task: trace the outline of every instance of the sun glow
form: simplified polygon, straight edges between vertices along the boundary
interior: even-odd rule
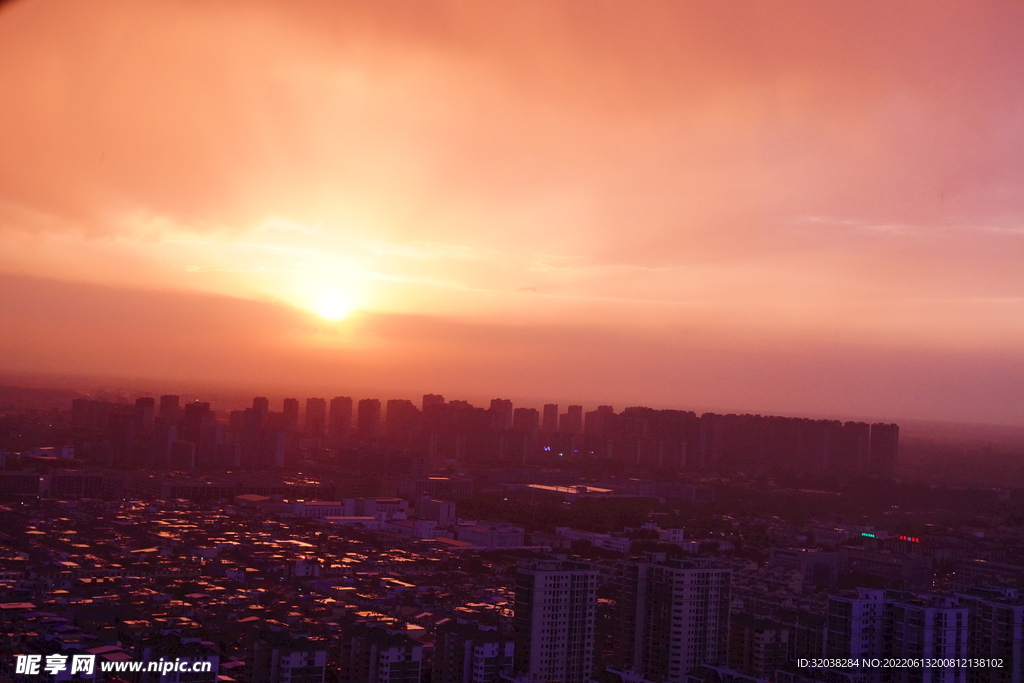
[[[351,314],[355,309],[355,305],[352,298],[338,292],[330,292],[321,296],[319,300],[313,308],[314,312],[321,317],[328,320],[339,320]]]

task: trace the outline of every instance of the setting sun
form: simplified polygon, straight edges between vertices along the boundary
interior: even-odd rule
[[[352,313],[355,307],[351,298],[340,293],[332,292],[322,296],[313,311],[319,316],[328,320],[339,320],[347,316]]]

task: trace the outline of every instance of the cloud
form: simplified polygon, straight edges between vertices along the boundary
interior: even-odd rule
[[[461,245],[443,244],[420,241],[402,243],[391,243],[378,240],[376,241],[365,241],[360,244],[363,248],[375,255],[396,256],[404,258],[431,260],[447,259],[464,260],[475,260],[494,259],[498,254],[497,250],[483,249]]]
[[[319,221],[311,225],[307,225],[293,221],[286,220],[275,216],[266,220],[259,226],[258,231],[295,232],[307,235],[312,235],[322,230],[324,225],[323,221]]]

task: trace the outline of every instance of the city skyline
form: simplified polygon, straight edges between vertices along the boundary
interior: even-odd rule
[[[266,396],[253,397],[248,408],[215,411],[209,402],[181,400],[179,395],[165,394],[158,397],[139,397],[132,403],[78,397],[71,401],[70,422],[77,433],[102,442],[85,447],[88,459],[116,468],[173,469],[186,471],[281,470],[376,450],[421,474],[477,463],[535,466],[590,463],[599,467],[628,468],[667,477],[704,472],[758,474],[787,472],[798,476],[834,478],[893,476],[899,469],[899,425],[890,423],[873,423],[774,416],[703,413],[632,406],[618,412],[609,404],[587,411],[580,405],[545,404],[542,410],[518,406],[508,399],[492,398],[488,409],[435,394],[424,394],[419,405],[406,399],[354,399],[348,396],[306,398],[304,412],[298,398],[283,398],[280,412]]]
[[[390,400],[410,401],[420,407],[424,398],[434,396],[486,408],[496,394],[476,393],[434,394],[430,390],[422,394],[407,390],[375,389],[331,384],[309,387],[240,384],[213,386],[195,382],[175,383],[127,378],[15,375],[0,379],[0,395],[8,391],[12,405],[20,403],[28,396],[36,396],[35,407],[60,407],[73,396],[128,404],[140,398],[157,398],[166,394],[178,395],[183,402],[198,401],[208,403],[222,418],[232,410],[250,407],[254,396],[267,397],[275,411],[286,398],[299,399],[303,415],[306,400],[315,396],[329,401],[345,396],[353,398],[353,416],[358,402],[365,398],[377,399],[384,404]],[[900,418],[891,414],[854,413],[839,411],[824,412],[760,409],[742,405],[735,407],[708,404],[697,399],[670,403],[642,400],[627,402],[603,399],[520,396],[497,391],[517,407],[537,409],[543,424],[545,407],[551,404],[564,408],[575,404],[587,411],[606,405],[616,406],[617,410],[634,407],[685,412],[771,416],[847,422],[896,422],[907,428],[908,435],[946,442],[1024,443],[1024,432],[1020,426],[967,421],[962,419],[940,420]]]
[[[299,416],[305,416],[309,401],[325,400],[328,404],[343,397],[353,401],[352,416],[356,415],[359,400],[375,400],[381,403],[383,420],[385,404],[390,401],[410,402],[422,410],[424,401],[432,397],[443,403],[452,401],[486,409],[493,400],[510,401],[516,409],[523,408],[536,410],[543,429],[545,409],[551,407],[565,409],[570,407],[588,411],[614,406],[618,410],[634,407],[683,412],[798,417],[817,420],[873,422],[902,422],[892,415],[855,414],[840,412],[775,411],[741,407],[733,408],[708,405],[696,399],[669,404],[650,401],[623,402],[603,399],[535,397],[506,394],[496,400],[493,393],[467,393],[451,395],[428,392],[420,394],[406,390],[376,390],[357,387],[340,387],[335,384],[305,389],[292,386],[249,386],[243,385],[207,386],[197,383],[169,383],[152,380],[143,380],[78,377],[52,377],[29,375],[10,379],[8,384],[0,382],[0,388],[44,396],[40,405],[49,405],[56,400],[62,407],[65,395],[126,404],[142,399],[156,399],[169,394],[178,396],[183,403],[192,402],[208,403],[214,411],[224,416],[233,410],[250,407],[255,397],[268,401],[267,411],[279,411],[284,401],[299,400]],[[911,420],[907,422],[920,430],[922,435],[934,433],[950,439],[947,432],[967,429],[979,439],[989,435],[1016,434],[1019,428],[1009,425],[947,421]],[[557,425],[564,415],[558,413],[555,417]]]
[[[512,6],[441,1],[416,5],[261,1],[211,7],[162,1],[140,5],[110,0],[72,7],[47,0],[17,0],[0,5],[0,158],[0,318],[13,333],[0,337],[0,372],[16,374],[134,377],[152,381],[311,387],[337,384],[381,391],[476,396],[491,394],[743,411],[1024,425],[1024,282],[1018,272],[1024,249],[1020,114],[1023,8],[1011,3],[733,4],[654,2],[639,10],[623,3],[538,2]]]

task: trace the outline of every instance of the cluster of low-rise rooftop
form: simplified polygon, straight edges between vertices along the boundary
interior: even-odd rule
[[[104,661],[147,658],[159,644],[160,652],[185,652],[217,660],[213,680],[266,681],[259,672],[268,647],[285,637],[290,647],[328,653],[325,666],[345,667],[353,624],[372,621],[413,640],[429,653],[435,628],[455,617],[498,624],[510,611],[509,565],[497,566],[466,555],[464,549],[370,525],[337,525],[329,519],[295,515],[295,502],[248,498],[227,504],[199,504],[181,501],[38,500],[0,507],[0,613],[4,661],[9,665],[15,654],[92,653]],[[401,508],[395,501],[381,499],[381,507]],[[472,527],[508,526],[475,523]]]

